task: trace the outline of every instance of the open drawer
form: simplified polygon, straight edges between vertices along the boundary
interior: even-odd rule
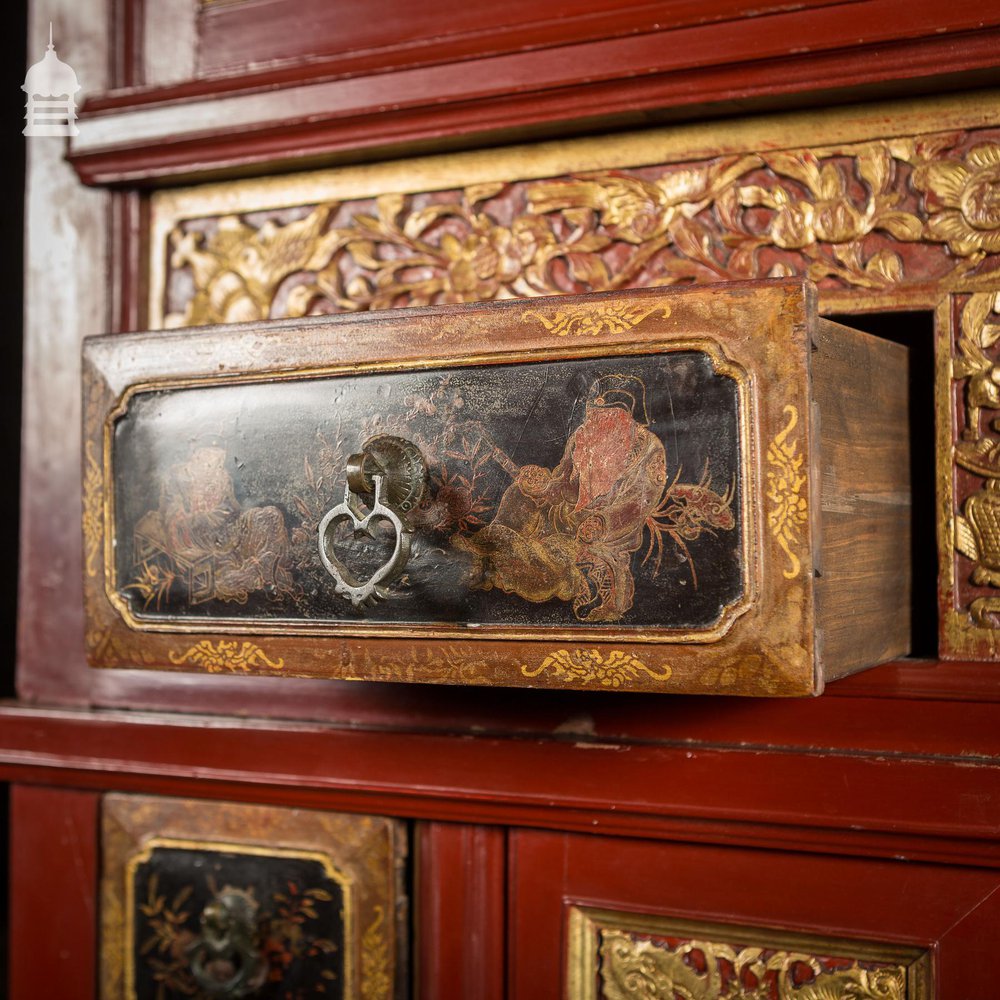
[[[909,472],[906,349],[817,318],[811,285],[780,281],[429,308],[91,339],[85,346],[84,530],[89,657],[92,665],[442,683],[766,695],[816,694],[829,679],[906,653],[909,639]]]

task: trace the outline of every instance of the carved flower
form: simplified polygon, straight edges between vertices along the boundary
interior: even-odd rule
[[[969,151],[964,162],[948,159],[922,165],[914,170],[913,185],[925,193],[929,213],[928,230],[933,237],[947,243],[954,253],[965,257],[977,252],[1000,252],[1000,144],[982,144]]]
[[[447,302],[471,302],[495,297],[502,287],[520,276],[526,264],[531,261],[538,248],[538,235],[530,226],[516,225],[509,229],[496,224],[485,214],[476,214],[472,219],[472,229],[463,240],[449,232],[441,238],[440,246],[447,270],[443,299]]]
[[[610,174],[603,187],[602,221],[614,237],[637,244],[656,238],[664,232],[671,217],[668,198],[661,188],[630,177],[615,177]]]
[[[782,185],[771,189],[745,188],[740,193],[744,204],[763,204],[776,209],[770,228],[769,234],[774,245],[787,250],[801,249],[818,241],[837,244],[850,242],[864,236],[870,228],[870,220],[862,214],[846,195],[846,183],[843,173],[835,167],[828,165],[819,176],[815,185],[816,201],[798,200]]]

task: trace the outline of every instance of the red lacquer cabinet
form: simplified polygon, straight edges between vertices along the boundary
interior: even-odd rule
[[[51,18],[54,44],[81,82],[76,136],[31,139],[28,188],[24,431],[17,697],[0,706],[0,770],[10,790],[10,996],[15,997],[310,996],[480,998],[972,998],[995,993],[989,950],[1000,926],[1000,673],[998,667],[995,380],[1000,309],[1000,104],[995,90],[1000,14],[977,5],[863,0],[855,4],[626,4],[362,6],[276,0],[60,3],[31,6],[29,60],[43,58]],[[704,697],[616,692],[614,662],[594,656],[566,660],[584,691],[441,686],[250,676],[249,666],[278,660],[248,640],[223,636],[173,651],[169,661],[201,672],[87,667],[85,647],[114,662],[113,636],[94,632],[83,591],[102,558],[103,464],[94,446],[82,446],[81,343],[86,335],[144,330],[197,343],[197,327],[437,304],[800,275],[817,285],[819,312],[909,347],[909,406],[894,419],[909,431],[912,491],[911,656],[831,683],[819,698],[734,697],[744,664],[720,666]],[[774,496],[794,456],[792,425],[759,457]],[[789,557],[783,572],[795,573],[795,535],[779,517],[761,526]],[[156,601],[156,578],[147,574],[142,600]]]

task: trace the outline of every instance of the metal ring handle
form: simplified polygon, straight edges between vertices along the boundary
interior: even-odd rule
[[[392,595],[387,586],[401,576],[410,556],[413,531],[406,516],[422,499],[426,491],[428,475],[427,464],[418,447],[406,439],[389,435],[379,435],[366,441],[359,452],[350,456],[347,461],[344,500],[326,513],[318,527],[319,552],[322,563],[335,582],[335,593],[350,602],[355,609],[369,608]],[[333,550],[330,537],[332,529],[342,522],[349,522],[354,532],[374,538],[374,526],[383,519],[392,526],[395,540],[392,555],[367,580],[360,579],[346,567]],[[368,507],[367,514],[361,509],[363,495]]]
[[[384,477],[376,475],[374,479],[375,499],[368,513],[363,516],[349,482],[345,487],[345,500],[326,513],[319,526],[319,553],[324,566],[335,581],[335,593],[351,602],[355,608],[370,607],[391,596],[386,586],[401,575],[410,555],[412,532],[394,511],[382,502]],[[344,566],[329,544],[328,531],[339,523],[349,520],[355,532],[360,532],[374,538],[373,526],[380,520],[386,520],[392,525],[395,536],[394,549],[389,559],[366,580],[360,580]]]
[[[192,975],[203,991],[211,996],[225,998],[242,998],[257,992],[265,981],[267,965],[257,946],[257,905],[248,894],[236,889],[227,888],[215,896],[205,907],[201,915],[201,934],[186,949]]]

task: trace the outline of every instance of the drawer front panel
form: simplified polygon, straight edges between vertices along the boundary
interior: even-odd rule
[[[243,987],[259,997],[283,997],[289,992],[324,985],[329,996],[346,997],[354,993],[354,969],[347,963],[352,919],[345,879],[321,853],[254,848],[194,841],[154,839],[128,864],[126,948],[127,995],[155,997],[161,982],[169,995],[185,996],[204,988],[203,981],[221,983],[241,977],[234,995]],[[210,931],[205,928],[213,912],[218,925]],[[249,923],[239,924],[244,911],[250,918]]]

